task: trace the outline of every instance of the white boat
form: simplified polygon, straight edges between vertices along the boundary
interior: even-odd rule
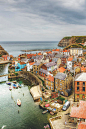
[[[1,129],[4,129],[6,126],[7,125],[3,125]]]
[[[17,100],[17,105],[20,106],[21,106],[21,102],[18,98]]]
[[[12,90],[12,88],[13,87],[9,86],[9,90]]]
[[[7,81],[6,84],[11,85],[11,82]]]

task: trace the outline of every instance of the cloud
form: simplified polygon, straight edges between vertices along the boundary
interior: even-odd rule
[[[65,0],[22,0],[0,0],[0,37],[2,37],[1,40],[44,40],[61,40],[59,39],[67,35],[84,35],[86,31],[85,27],[86,23],[86,4],[85,0],[71,0],[73,1]]]

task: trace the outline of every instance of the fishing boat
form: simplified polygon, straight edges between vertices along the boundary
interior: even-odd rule
[[[43,127],[46,129],[46,128],[49,129],[50,129],[50,127],[47,123],[47,125]]]
[[[18,84],[18,87],[21,88],[22,87],[21,84]]]
[[[11,85],[11,82],[7,81],[6,84]]]
[[[13,83],[18,83],[15,81],[13,81]]]
[[[54,115],[54,112],[51,111],[50,114],[53,115]]]
[[[41,113],[44,114],[48,112],[48,110],[45,110]]]
[[[18,98],[17,100],[17,105],[20,106],[21,106],[21,102]]]
[[[18,89],[18,87],[14,82],[13,84],[13,88]]]
[[[13,87],[9,86],[9,90],[12,90],[12,88]]]

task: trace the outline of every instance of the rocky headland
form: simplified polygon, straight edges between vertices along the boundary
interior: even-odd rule
[[[58,46],[63,47],[67,47],[69,45],[75,44],[82,43],[86,42],[86,36],[72,36],[70,37],[65,37],[59,42]]]

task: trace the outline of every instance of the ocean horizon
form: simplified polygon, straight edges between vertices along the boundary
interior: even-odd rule
[[[14,55],[12,56],[16,57],[21,54],[22,54],[26,53],[21,51],[22,50],[26,50],[41,49],[50,49],[63,48],[58,46],[59,41],[0,41],[0,45],[10,54],[8,55]],[[35,53],[40,51],[32,51],[30,52],[26,52],[29,53]]]

